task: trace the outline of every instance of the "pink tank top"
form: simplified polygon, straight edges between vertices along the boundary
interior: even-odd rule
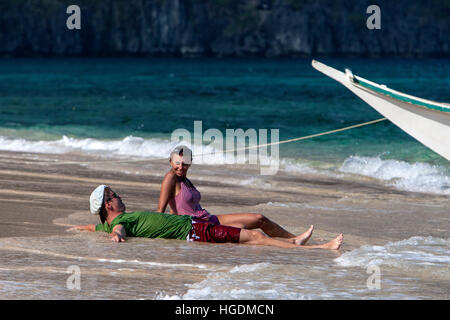
[[[188,215],[204,220],[209,220],[211,216],[209,212],[200,206],[201,195],[199,191],[191,184],[193,186],[188,186],[184,181],[180,181],[181,190],[175,197],[177,213],[183,215]]]

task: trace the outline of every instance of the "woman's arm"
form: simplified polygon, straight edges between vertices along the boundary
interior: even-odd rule
[[[175,192],[176,182],[175,176],[169,172],[164,178],[162,182],[161,187],[160,195],[159,199],[157,212],[165,212],[167,206],[172,199]],[[170,209],[170,213],[173,214],[177,214],[171,207]]]

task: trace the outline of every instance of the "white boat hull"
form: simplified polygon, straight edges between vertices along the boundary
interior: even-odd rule
[[[316,61],[312,62],[313,67],[342,84],[385,117],[404,131],[429,148],[443,157],[450,161],[450,112],[444,112],[431,109],[413,104],[387,96],[383,94],[355,85],[346,74],[342,72]]]

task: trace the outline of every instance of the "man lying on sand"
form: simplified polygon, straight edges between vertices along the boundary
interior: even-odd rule
[[[109,187],[105,185],[99,185],[92,193],[90,197],[90,211],[94,214],[99,214],[102,224],[78,226],[73,227],[68,230],[104,231],[111,234],[112,242],[124,242],[127,236],[134,237],[177,239],[185,239],[189,241],[196,241],[218,243],[223,243],[227,242],[256,245],[265,245],[286,248],[316,248],[338,250],[342,244],[343,238],[342,233],[330,242],[320,245],[305,245],[313,233],[311,228],[303,234],[291,239],[275,239],[267,236],[259,231],[214,224],[200,220],[188,215],[174,215],[147,211],[125,212],[126,207],[119,196]]]

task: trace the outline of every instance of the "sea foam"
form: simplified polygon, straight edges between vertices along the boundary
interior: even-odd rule
[[[411,164],[403,161],[393,160],[383,160],[379,157],[367,157],[351,156],[345,160],[338,170],[326,169],[316,169],[307,164],[299,163],[291,159],[280,159],[280,169],[286,172],[324,176],[336,178],[341,178],[344,174],[349,173],[373,177],[385,181],[390,185],[400,190],[415,192],[420,192],[450,195],[450,174],[447,168],[432,165],[425,163],[417,163]],[[143,158],[158,158],[165,159],[169,156],[170,152],[178,143],[167,140],[154,138],[149,139],[133,136],[128,136],[122,139],[112,140],[102,140],[90,138],[82,139],[64,136],[57,140],[30,140],[0,136],[0,150],[8,151],[42,153],[49,154],[61,154],[75,152],[112,158],[136,157]],[[202,146],[202,151],[204,155],[201,160],[195,153],[193,163],[202,163],[212,165],[223,165],[223,153],[218,153],[210,146]],[[240,182],[244,185],[261,185],[258,181],[250,179]],[[263,187],[270,188],[266,181]],[[188,147],[194,148],[189,143]]]
[[[357,174],[372,177],[386,181],[390,185],[398,189],[406,191],[440,194],[450,194],[450,175],[447,168],[435,166],[425,163],[415,163],[411,164],[403,161],[393,160],[383,160],[379,157],[365,157],[353,156],[346,159],[339,170],[340,172]]]
[[[450,238],[446,239],[431,237],[417,237],[419,236],[396,242],[390,242],[383,246],[363,246],[359,248],[343,254],[334,260],[340,267],[362,267],[366,268],[371,265],[376,265],[380,267],[387,266],[401,270],[413,276],[418,273],[425,273],[435,279],[449,281],[450,279],[449,267],[450,263]]]
[[[311,297],[301,292],[301,290],[295,290],[281,281],[277,282],[271,277],[273,271],[278,271],[278,266],[267,263],[257,263],[236,266],[226,272],[219,272],[209,273],[206,279],[197,283],[187,285],[189,288],[185,294],[179,295],[169,295],[162,293],[157,294],[155,300],[190,300],[205,299],[209,300],[214,299],[236,300],[255,299],[289,299],[298,300],[311,299]]]
[[[105,155],[105,152],[108,152],[110,156],[128,156],[155,157],[168,156],[175,144],[168,141],[155,139],[144,139],[140,137],[128,136],[123,139],[117,140],[101,140],[89,138],[85,139],[80,139],[64,136],[58,140],[52,140],[48,141],[44,140],[36,141],[0,136],[0,150],[10,151],[60,154],[72,152],[78,152],[90,154],[98,154]]]
[[[147,139],[140,137],[132,136],[128,136],[122,139],[112,140],[102,140],[90,138],[82,139],[64,136],[60,139],[56,140],[28,140],[21,138],[13,138],[0,136],[0,150],[22,152],[28,152],[50,154],[61,154],[73,152],[112,158],[134,157],[167,159],[173,149],[180,142],[154,138]],[[216,153],[216,150],[210,146],[194,146],[187,142],[182,143],[193,149],[194,163],[215,164],[223,164],[223,153]],[[203,154],[200,160],[199,154]]]

